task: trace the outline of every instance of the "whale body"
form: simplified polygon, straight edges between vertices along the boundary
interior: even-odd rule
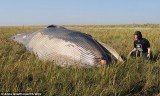
[[[100,63],[102,62],[100,61],[105,61],[106,64],[112,63],[116,61],[123,61],[121,57],[119,55],[114,49],[107,45],[101,42],[94,39],[91,35],[80,32],[81,31],[70,30],[63,27],[54,25],[53,25],[48,26],[48,27],[38,31],[30,33],[26,33],[18,34],[14,36],[11,37],[11,39],[17,42],[22,44],[30,51],[37,55],[39,59],[44,60],[52,61],[56,62],[56,64],[64,66],[67,65],[72,65],[76,64],[85,65],[94,66]]]

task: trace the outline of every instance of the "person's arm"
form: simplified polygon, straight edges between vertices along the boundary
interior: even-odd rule
[[[130,57],[131,53],[135,51],[136,51],[136,41],[133,42],[134,49],[133,50],[129,52],[128,57]]]
[[[147,57],[149,57],[150,59],[151,53],[151,48],[150,47],[146,49],[148,49],[148,52]]]
[[[147,57],[150,58],[151,54],[150,42],[147,40],[146,44],[147,42],[146,46],[147,44],[147,53],[148,51]]]
[[[151,48],[147,48],[148,50],[148,54],[152,53],[151,52]]]
[[[130,51],[127,57],[127,58],[131,58],[130,57],[133,51],[136,51],[136,48],[135,48],[131,51]]]
[[[136,51],[136,48],[134,48],[129,54],[130,56],[132,52]]]

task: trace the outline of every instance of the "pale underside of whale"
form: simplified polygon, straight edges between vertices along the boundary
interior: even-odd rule
[[[57,64],[62,66],[69,65],[79,64],[83,66],[83,65],[87,65],[94,66],[98,64],[101,60],[105,60],[108,64],[117,60],[119,61],[123,61],[122,59],[116,51],[112,48],[106,44],[102,43],[99,41],[97,41],[90,36],[90,35],[77,31],[71,30],[58,26],[50,26],[46,28],[32,33],[26,33],[18,34],[14,36],[11,37],[11,39],[25,45],[26,49],[34,53],[42,60],[54,61]]]

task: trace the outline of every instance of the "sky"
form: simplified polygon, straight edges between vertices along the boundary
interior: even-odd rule
[[[155,24],[160,24],[160,0],[0,0],[0,26],[25,25],[48,25],[52,24],[61,25],[106,25],[113,24],[144,24],[148,23]]]

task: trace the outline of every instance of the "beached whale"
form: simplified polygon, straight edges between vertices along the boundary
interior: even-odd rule
[[[27,49],[28,50],[35,53],[41,60],[45,60],[52,61],[56,62],[56,64],[61,65],[70,65],[79,64],[83,66],[83,65],[87,65],[94,66],[98,64],[107,64],[112,63],[116,61],[123,61],[121,57],[119,55],[114,49],[107,45],[103,43],[99,42],[92,38],[92,36],[81,32],[67,29],[63,27],[54,25],[51,25],[41,30],[31,33],[26,33],[18,34],[14,36],[11,37],[11,39],[15,41],[24,45]]]

